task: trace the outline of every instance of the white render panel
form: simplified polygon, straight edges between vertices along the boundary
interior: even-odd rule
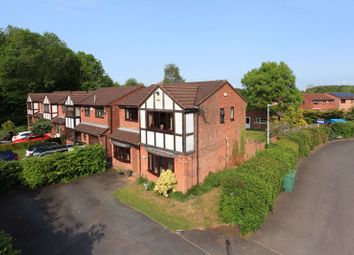
[[[43,116],[45,119],[51,120],[51,114],[49,113],[44,113]]]
[[[175,112],[175,133],[178,134],[182,134],[183,131],[182,126],[182,113],[180,112]]]
[[[69,105],[72,106],[73,104],[73,102],[70,96],[68,96],[65,102],[65,105]]]
[[[142,144],[146,144],[146,131],[145,130],[141,130],[141,142]]]
[[[155,109],[163,109],[163,91],[159,88],[154,92],[155,96]]]
[[[54,113],[58,112],[58,106],[56,105],[52,105],[52,112]]]
[[[81,121],[80,118],[76,118],[76,125],[80,124]],[[73,126],[75,126],[74,124]]]
[[[45,96],[44,103],[45,104],[50,104],[49,100],[47,96]]]
[[[141,108],[145,109],[146,107],[146,103],[143,103],[141,106]]]
[[[183,152],[183,150],[182,137],[180,136],[175,136],[175,139],[176,151],[181,152]]]
[[[146,111],[144,110],[140,110],[140,127],[145,129],[146,127]]]
[[[156,132],[156,146],[162,148],[164,147],[164,134],[162,133]]]
[[[150,145],[155,146],[154,137],[154,132],[150,131],[147,131],[147,144]]]
[[[39,103],[33,103],[33,109],[35,110],[39,110]]]
[[[185,114],[185,123],[186,127],[185,128],[187,134],[189,133],[193,133],[194,131],[194,113],[187,113],[189,114]]]
[[[147,99],[146,103],[146,107],[150,109],[153,109],[153,94]]]
[[[165,134],[165,148],[170,150],[174,150],[174,139],[173,135],[167,134]]]
[[[174,103],[175,107],[175,110],[182,110],[182,108],[176,103]]]
[[[186,152],[189,152],[194,150],[194,135],[188,135],[186,138]]]
[[[32,100],[30,96],[27,97],[27,102],[32,102]]]
[[[75,107],[75,116],[80,116],[80,107]]]
[[[165,93],[164,96],[164,108],[168,110],[173,110],[173,103],[174,103],[172,99]]]

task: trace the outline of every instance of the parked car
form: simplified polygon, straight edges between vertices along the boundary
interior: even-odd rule
[[[325,120],[325,124],[329,125],[335,123],[344,123],[348,122],[344,119],[342,118],[333,118]]]
[[[31,131],[24,131],[20,132],[16,135],[12,137],[12,142],[14,142],[18,140],[23,139],[29,136],[30,134],[31,136]]]
[[[8,151],[1,151],[0,154],[0,160],[8,161],[17,160],[18,160],[18,155],[12,151],[10,150],[6,150]]]
[[[50,148],[46,148],[38,149],[37,151],[33,152],[32,156],[37,157],[41,157],[55,153],[60,152],[64,152],[69,150],[74,145],[60,145]]]
[[[55,142],[47,142],[49,143],[45,143],[32,145],[26,150],[26,155],[27,157],[32,156],[33,153],[37,151],[43,149],[47,149],[45,148],[49,149],[54,148],[58,146],[59,146],[59,144]]]
[[[13,141],[13,143],[20,143],[33,141],[37,141],[46,140],[51,138],[50,134],[46,134],[42,136],[37,135],[33,134],[28,135],[27,137]]]

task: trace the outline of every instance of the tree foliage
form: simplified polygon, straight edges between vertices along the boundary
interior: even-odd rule
[[[39,120],[35,122],[32,129],[32,133],[38,135],[42,135],[46,134],[50,132],[53,126],[50,120],[43,119],[39,119]]]
[[[244,94],[248,101],[248,105],[250,109],[255,108],[265,109],[267,105],[273,102],[278,102],[278,109],[283,110],[287,109],[291,104],[295,109],[299,107],[302,101],[302,97],[295,84],[296,79],[291,69],[283,62],[278,63],[274,62],[263,62],[260,67],[252,70],[245,74],[241,81],[244,88]]]
[[[164,72],[163,84],[164,83],[181,83],[185,82],[185,81],[181,75],[180,76],[180,71],[178,67],[174,64],[167,64],[169,65],[165,65]]]
[[[307,88],[305,92],[310,93],[317,93],[336,92],[349,92],[354,93],[354,85],[326,85],[324,86],[315,86],[308,88]]]
[[[14,131],[15,129],[15,124],[10,120],[7,121],[3,123],[2,124],[1,126],[3,130],[7,133],[11,131]]]
[[[125,86],[137,86],[141,84],[134,78],[130,78],[128,79],[127,79],[124,85]]]

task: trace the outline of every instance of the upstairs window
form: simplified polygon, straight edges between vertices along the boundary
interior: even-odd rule
[[[98,118],[104,118],[104,108],[102,107],[97,107],[99,108],[95,108],[95,117]]]
[[[136,108],[126,108],[125,111],[125,120],[130,121],[132,121],[137,122],[138,120],[138,109]]]
[[[27,109],[32,109],[32,103],[31,102],[27,102]]]
[[[50,113],[49,107],[50,108],[49,104],[44,104],[44,113]]]
[[[234,121],[234,107],[231,107],[230,110],[230,120],[233,121]]]
[[[341,103],[344,104],[346,103],[346,100],[345,99],[341,99]]]
[[[89,107],[85,107],[84,110],[85,115],[86,117],[90,117],[90,108]]]
[[[74,107],[72,106],[66,106],[65,116],[68,117],[75,117]]]
[[[220,108],[220,122],[221,124],[225,123],[225,113],[224,108]]]
[[[147,125],[149,130],[159,130],[169,132],[173,132],[173,113],[167,112],[148,112]]]

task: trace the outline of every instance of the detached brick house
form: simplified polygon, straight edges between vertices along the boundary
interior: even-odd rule
[[[339,109],[339,100],[337,100],[332,96],[329,95],[325,93],[303,93],[303,102],[301,106],[302,110],[316,110],[323,111]]]
[[[241,130],[245,128],[246,110],[246,102],[226,80],[219,81],[193,82],[179,84],[156,84],[146,88],[142,87],[104,88],[88,92],[67,92],[64,101],[66,138],[68,142],[81,141],[89,144],[94,143],[100,143],[105,149],[107,157],[111,157],[114,168],[129,169],[137,175],[142,175],[151,180],[156,180],[163,169],[170,169],[175,172],[178,183],[178,190],[185,192],[194,185],[202,182],[210,172],[221,170],[236,163],[236,158],[233,154],[235,146],[239,146],[241,141]]]
[[[351,110],[354,106],[354,95],[353,93],[345,92],[330,92],[332,93],[326,93],[326,95],[330,97],[335,100],[334,101],[338,108],[336,109],[346,112]]]
[[[246,129],[258,129],[262,130],[266,129],[267,125],[267,114],[266,109],[247,109],[246,114]]]

